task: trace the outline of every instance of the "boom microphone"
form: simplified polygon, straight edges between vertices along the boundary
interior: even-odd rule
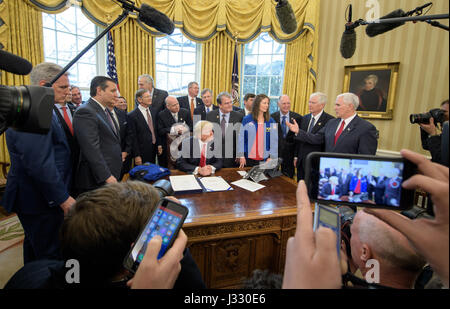
[[[279,22],[282,30],[285,34],[289,34],[294,33],[297,29],[297,22],[295,16],[295,15],[291,6],[287,0],[276,0],[277,4],[275,8],[276,12],[276,15]]]
[[[340,49],[341,54],[343,58],[348,59],[352,57],[355,51],[356,47],[356,34],[354,30],[355,28],[359,26],[359,22],[354,22],[356,23],[351,22],[352,16],[352,6],[350,3],[349,8],[349,13],[346,25],[345,26],[345,30],[341,38]]]
[[[134,2],[130,0],[116,0],[121,3],[124,9],[131,11],[135,11],[139,12],[138,16],[138,20],[155,29],[161,32],[168,34],[172,34],[174,30],[174,24],[166,15],[150,6],[146,4],[142,4],[140,8],[134,7]]]
[[[166,15],[150,6],[143,3],[139,11],[138,19],[147,25],[154,28],[159,31],[168,34],[172,34],[174,30],[174,24]]]
[[[366,28],[366,33],[369,37],[373,37],[377,35],[385,33],[398,27],[405,24],[405,22],[396,22],[392,23],[379,23],[369,24]],[[404,17],[408,15],[401,9],[399,9],[392,12],[387,15],[380,18],[381,19],[386,19]]]
[[[25,59],[3,50],[0,50],[0,70],[4,70],[13,74],[26,75],[30,73],[32,69],[32,65],[29,61]]]

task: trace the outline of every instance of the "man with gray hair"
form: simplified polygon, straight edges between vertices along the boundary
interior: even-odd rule
[[[315,134],[299,129],[298,123],[290,124],[288,122],[289,129],[295,133],[295,139],[300,142],[305,142],[310,144],[319,145],[324,144],[324,148],[325,152],[329,152],[353,154],[360,154],[375,155],[377,148],[377,130],[375,126],[369,122],[361,118],[355,113],[359,105],[359,99],[354,93],[345,93],[337,96],[335,104],[335,111],[337,118],[329,121]]]
[[[152,99],[152,106],[155,111],[156,116],[157,114],[165,108],[165,100],[168,95],[167,91],[155,88],[153,78],[148,74],[143,74],[138,77],[138,85],[139,89],[145,89],[150,92],[150,95]],[[136,107],[138,107],[139,103],[136,99]]]
[[[374,216],[368,214],[363,211],[358,211],[351,226],[351,235],[350,242],[352,263],[358,267],[365,278],[369,277],[373,280],[378,279],[380,285],[393,288],[408,289],[414,288],[415,281],[422,270],[426,263],[423,257],[416,253],[406,237],[398,231]],[[374,266],[373,262],[378,263],[378,267]],[[378,275],[375,270],[379,270]]]
[[[328,121],[335,118],[324,111],[327,101],[327,95],[321,92],[317,92],[310,95],[308,105],[310,114],[304,115],[300,124],[299,125],[300,130],[307,132],[316,133],[325,126]],[[324,152],[324,145],[316,145],[305,142],[297,141],[296,143],[294,155],[294,164],[297,168],[297,181],[304,179],[306,158],[309,153],[314,152]]]
[[[51,126],[48,134],[39,134],[20,132],[10,128],[6,132],[6,140],[11,160],[11,166],[8,176],[8,180],[3,199],[1,203],[7,211],[16,212],[25,232],[25,237],[23,245],[23,256],[25,264],[40,259],[59,259],[60,255],[59,229],[64,219],[64,215],[68,213],[75,201],[69,191],[72,179],[72,170],[71,151],[62,124],[57,117],[58,110],[53,110]],[[63,68],[53,63],[42,63],[35,66],[31,73],[31,81],[33,86],[42,86],[51,81]],[[69,83],[68,74],[63,74],[53,85],[55,104],[64,105],[66,96],[69,92]]]

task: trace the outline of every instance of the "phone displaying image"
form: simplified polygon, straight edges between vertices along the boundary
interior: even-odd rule
[[[325,204],[333,204],[401,210],[412,208],[414,201],[414,190],[407,190],[402,187],[402,182],[417,173],[417,167],[407,159],[396,157],[381,157],[365,155],[359,155],[315,152],[308,155],[306,163],[305,179],[310,199]]]
[[[160,259],[172,245],[176,238],[188,214],[188,208],[167,198],[163,198],[159,202],[150,218],[128,254],[124,261],[124,267],[134,273],[135,273],[146,252],[148,243],[154,236],[159,235],[162,239],[162,245],[159,253],[157,259]]]

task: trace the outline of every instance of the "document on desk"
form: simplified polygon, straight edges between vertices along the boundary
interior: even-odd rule
[[[178,193],[184,192],[188,193],[189,192],[202,192],[203,190],[199,183],[194,175],[182,175],[178,176],[170,176],[169,179],[171,183],[171,185],[174,191]]]
[[[201,177],[203,178],[199,178],[199,180],[204,188],[205,188],[206,192],[228,191],[235,190],[221,177]]]
[[[254,182],[246,179],[242,179],[231,183],[232,184],[247,190],[253,192],[254,192],[261,189],[265,187],[265,186]]]

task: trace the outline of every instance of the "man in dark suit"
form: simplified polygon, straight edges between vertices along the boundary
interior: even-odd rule
[[[325,151],[329,152],[353,154],[362,154],[375,155],[377,148],[377,132],[376,127],[369,122],[357,116],[356,111],[359,104],[359,99],[354,93],[345,93],[337,96],[335,105],[336,119],[329,120],[323,128],[315,134],[300,130],[297,123],[292,124],[288,124],[289,128],[296,134],[296,140],[317,145],[325,144]]]
[[[79,145],[73,130],[73,116],[75,112],[76,108],[74,104],[67,102],[62,102],[60,103],[55,103],[54,107],[55,115],[60,123],[63,129],[68,143],[70,148],[71,156],[72,171],[76,171],[78,167],[79,158],[80,150]],[[75,181],[71,181],[71,186],[70,191],[71,195],[76,196],[76,191],[73,187]],[[75,176],[75,173],[72,174]]]
[[[165,99],[168,95],[167,91],[155,88],[153,79],[150,75],[146,74],[144,74],[138,77],[138,85],[139,89],[145,89],[149,91],[152,99],[152,105],[156,115],[165,108]],[[136,100],[136,106],[137,108],[139,104]]]
[[[158,116],[158,127],[157,129],[159,137],[159,142],[162,148],[162,153],[161,157],[163,157],[165,161],[159,161],[160,165],[164,167],[168,167],[167,140],[167,134],[180,135],[184,133],[183,130],[175,132],[175,127],[171,127],[176,123],[183,123],[187,125],[190,131],[192,131],[193,126],[191,117],[189,111],[183,108],[180,108],[178,101],[175,97],[169,95],[166,99],[166,109],[160,112]]]
[[[272,114],[271,117],[277,122],[278,126],[278,156],[283,159],[281,166],[281,170],[283,174],[291,178],[293,178],[295,171],[294,158],[295,144],[294,137],[294,133],[290,131],[287,125],[286,126],[286,121],[291,123],[295,120],[297,123],[301,123],[302,116],[290,110],[291,108],[291,102],[289,96],[285,95],[281,95],[278,102],[279,111]]]
[[[203,103],[196,107],[194,111],[194,115],[193,122],[195,123],[200,120],[205,120],[206,118],[206,114],[213,110],[215,110],[219,108],[217,105],[213,104],[213,101],[212,90],[206,88],[202,90],[201,94],[201,98]]]
[[[201,176],[209,176],[213,174],[223,166],[223,159],[214,157],[214,132],[212,123],[207,121],[200,121],[195,125],[194,132],[194,136],[183,140],[182,144],[181,155],[176,161],[176,165],[179,170]]]
[[[53,111],[51,126],[48,134],[39,134],[19,132],[9,128],[6,132],[6,141],[11,160],[11,166],[2,203],[7,212],[16,212],[25,232],[25,237],[23,245],[23,253],[24,263],[42,259],[60,259],[59,229],[64,219],[64,214],[68,213],[75,201],[69,193],[72,174],[72,167],[70,147],[62,126],[56,115],[57,111]],[[41,63],[34,67],[30,75],[32,85],[41,86],[51,81],[63,68],[53,63]],[[69,81],[67,73],[58,79],[53,85],[55,103],[63,104],[66,96],[69,91]]]
[[[308,105],[310,113],[304,116],[299,126],[300,129],[307,132],[316,133],[322,129],[328,121],[334,117],[323,111],[327,101],[327,96],[322,93],[318,92],[310,95]],[[324,145],[316,145],[300,141],[296,141],[294,163],[297,168],[297,181],[304,179],[306,159],[307,155],[312,152],[324,152]]]
[[[128,173],[131,167],[132,159],[132,151],[133,133],[130,126],[127,113],[127,103],[125,98],[121,96],[118,99],[114,107],[111,111],[113,115],[119,126],[121,144],[122,156],[122,167],[120,181],[126,173]]]
[[[351,180],[353,176],[352,172],[351,174],[347,169],[342,168],[339,174],[338,175],[338,181],[340,189],[340,196],[347,195],[349,194],[349,189]]]
[[[219,145],[220,142],[222,146],[222,157],[224,161],[223,166],[227,168],[230,167],[236,167],[239,165],[236,161],[237,143],[237,139],[239,135],[240,127],[243,117],[241,113],[232,110],[232,96],[226,92],[222,92],[217,97],[217,102],[219,106],[219,109],[209,112],[206,116],[206,120],[214,123],[217,131],[215,134],[215,145]],[[222,134],[217,134],[219,132]]]
[[[179,97],[177,98],[181,108],[187,109],[190,112],[192,120],[194,118],[193,116],[195,108],[199,107],[202,103],[201,99],[197,97],[199,92],[199,86],[197,82],[193,81],[188,84],[188,95]]]
[[[78,86],[71,85],[71,94],[72,96],[71,101],[74,107],[77,108],[83,104],[84,103],[82,100],[82,95]]]
[[[238,111],[244,115],[244,117],[251,113],[252,111],[253,103],[255,99],[256,95],[252,93],[246,93],[244,97],[244,109],[240,109],[242,110]]]
[[[157,108],[153,108],[150,92],[144,89],[139,89],[134,96],[139,103],[139,106],[128,114],[133,134],[133,153],[136,166],[147,162],[154,163],[156,162],[156,156],[158,151],[162,152],[162,146],[160,145],[157,130]]]
[[[112,114],[111,111],[118,97],[117,86],[111,78],[103,76],[97,76],[91,81],[90,90],[91,99],[76,110],[73,123],[74,131],[80,146],[80,160],[77,172],[75,178],[75,183],[78,193],[89,191],[102,186],[107,183],[115,183],[120,177],[122,166],[122,156],[119,125]]]
[[[385,198],[384,196],[386,188],[386,181],[388,178],[383,175],[385,174],[380,172],[380,174],[376,179],[376,183],[374,191],[375,193],[375,203],[378,204],[385,204]]]

